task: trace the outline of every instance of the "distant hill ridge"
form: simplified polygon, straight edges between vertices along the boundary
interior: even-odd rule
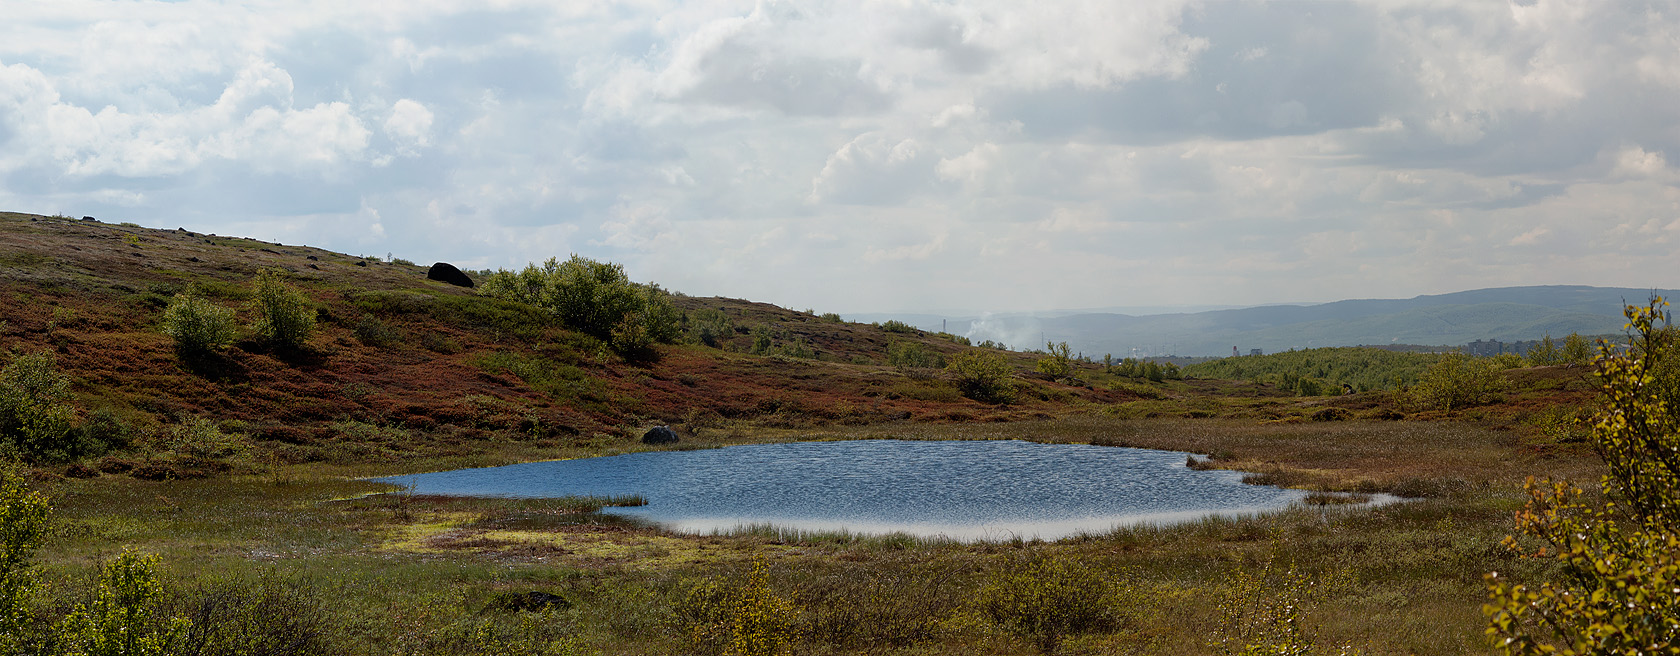
[[[1555,285],[1490,288],[1402,299],[1354,299],[1314,305],[1274,305],[1200,312],[1137,316],[1109,313],[1091,313],[1049,317],[1009,316],[944,320],[948,330],[977,340],[994,339],[1021,348],[1040,347],[1039,340],[1064,341],[1088,355],[1143,356],[1161,355],[1214,356],[1230,354],[1233,345],[1246,354],[1251,348],[1271,352],[1294,348],[1394,344],[1462,345],[1477,340],[1519,341],[1576,334],[1619,333],[1624,320],[1620,312],[1625,303],[1641,303],[1654,293],[1680,299],[1677,290]],[[919,316],[919,327],[939,329]]]

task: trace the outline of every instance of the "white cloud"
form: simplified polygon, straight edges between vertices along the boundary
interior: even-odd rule
[[[428,146],[430,142],[430,135],[434,114],[419,102],[405,98],[394,103],[390,115],[384,123],[383,128],[386,135],[406,149],[409,154],[415,149]]]
[[[1680,12],[1671,7],[1550,0],[1521,4],[1413,0],[1340,3],[1191,2],[753,2],[652,0],[627,4],[436,0],[399,4],[302,0],[282,6],[251,2],[112,3],[70,0],[9,6],[0,36],[0,209],[65,211],[312,242],[326,247],[502,267],[574,252],[618,261],[672,288],[846,311],[921,306],[997,308],[1325,300],[1543,282],[1658,286],[1680,241],[1680,115]]]

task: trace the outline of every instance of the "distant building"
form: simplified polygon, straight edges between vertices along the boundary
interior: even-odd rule
[[[1469,355],[1482,357],[1499,355],[1504,352],[1504,344],[1496,340],[1477,340],[1466,345],[1466,351]]]
[[[1254,348],[1249,350],[1249,355],[1254,356],[1259,356],[1263,355],[1263,350],[1258,348]]]

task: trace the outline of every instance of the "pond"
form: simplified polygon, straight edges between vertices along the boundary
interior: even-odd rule
[[[1246,515],[1281,509],[1305,496],[1305,491],[1241,484],[1241,472],[1192,470],[1185,466],[1185,452],[1017,441],[940,441],[864,440],[746,445],[703,450],[644,452],[613,456],[450,471],[375,479],[429,495],[552,498],[570,496],[642,495],[646,506],[606,509],[602,512],[640,518],[679,531],[710,534],[766,524],[784,530],[865,534],[896,533],[961,540],[1054,539],[1141,523],[1168,524],[1217,515]]]

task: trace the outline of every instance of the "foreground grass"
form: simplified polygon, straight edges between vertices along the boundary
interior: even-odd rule
[[[997,424],[841,427],[796,433],[763,429],[717,429],[701,436],[711,444],[808,439],[1025,439],[1177,449],[1214,456],[1214,465],[1254,471],[1303,488],[1402,491],[1422,498],[1381,508],[1305,507],[1258,519],[1216,519],[1170,527],[1136,527],[1061,541],[964,544],[894,536],[796,535],[761,530],[732,536],[680,536],[588,511],[598,504],[569,501],[470,500],[378,494],[388,487],[343,477],[345,470],[302,466],[274,475],[154,483],[117,477],[55,482],[56,525],[41,556],[45,617],[60,616],[80,600],[95,563],[127,546],[162,555],[179,612],[204,612],[210,595],[282,587],[305,626],[286,629],[318,633],[313,653],[374,654],[413,653],[526,653],[684,653],[692,647],[679,611],[698,580],[740,580],[757,561],[765,564],[770,591],[791,603],[796,617],[788,629],[794,653],[1034,653],[1038,643],[989,621],[972,601],[989,577],[1030,557],[1058,554],[1082,564],[1125,591],[1106,604],[1111,617],[1098,632],[1061,641],[1058,653],[1205,654],[1210,636],[1243,621],[1220,610],[1233,575],[1247,571],[1282,587],[1281,568],[1291,566],[1314,583],[1303,621],[1323,646],[1353,644],[1368,654],[1483,654],[1482,574],[1492,571],[1539,575],[1499,546],[1521,501],[1520,480],[1531,473],[1590,476],[1591,455],[1559,446],[1537,449],[1505,432],[1445,422],[1349,422],[1281,425],[1219,420],[1119,420],[1098,416]],[[516,610],[533,591],[563,599],[539,612]],[[400,471],[447,468],[459,462],[404,462]],[[356,474],[399,473],[368,466]]]

